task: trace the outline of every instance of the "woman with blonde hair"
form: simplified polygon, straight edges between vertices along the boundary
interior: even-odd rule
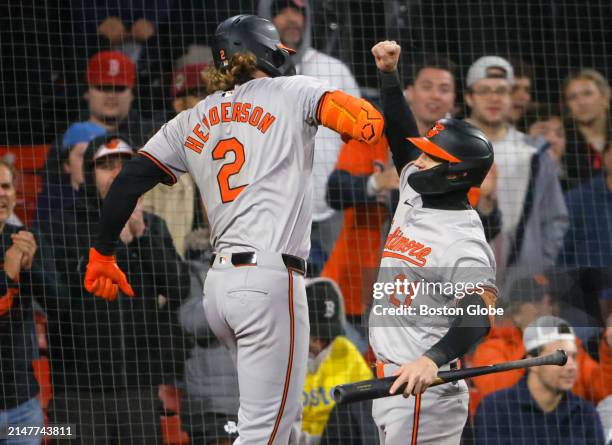
[[[566,178],[562,182],[563,190],[569,190],[580,184],[597,176],[602,167],[602,151],[607,144],[609,132],[612,127],[610,123],[610,87],[606,78],[600,73],[593,69],[583,69],[566,77],[563,87],[563,93],[568,116],[566,124],[566,152],[562,160],[563,166],[566,172]]]

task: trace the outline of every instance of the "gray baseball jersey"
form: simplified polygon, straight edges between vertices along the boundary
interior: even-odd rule
[[[491,249],[486,241],[481,221],[475,210],[446,210],[423,208],[420,195],[411,188],[407,181],[408,176],[417,170],[415,166],[409,165],[402,172],[400,179],[400,200],[384,248],[377,283],[392,283],[399,279],[413,284],[408,291],[375,296],[370,316],[370,342],[379,360],[400,364],[415,360],[443,337],[456,317],[444,314],[443,307],[456,307],[463,283],[480,284],[484,288],[495,288],[495,260]],[[401,308],[402,306],[414,308],[415,315],[391,315],[382,308]]]
[[[162,165],[176,178],[188,171],[200,189],[211,227],[211,240],[216,252],[262,251],[287,253],[306,258],[309,251],[312,202],[310,181],[313,161],[314,139],[317,129],[317,107],[323,94],[334,89],[306,76],[253,79],[231,91],[212,94],[191,109],[181,113],[165,125],[147,142],[142,152]]]
[[[377,283],[393,283],[399,280],[408,286],[389,288],[387,293],[379,287],[374,296],[370,317],[370,342],[378,360],[384,364],[384,376],[392,375],[399,365],[416,360],[446,334],[457,314],[453,310],[457,308],[458,299],[465,293],[495,287],[495,263],[493,253],[486,241],[480,219],[475,210],[446,210],[423,208],[421,196],[408,185],[408,176],[418,170],[414,165],[407,165],[400,177],[400,200],[384,247]],[[438,386],[427,390],[415,407],[414,398],[393,397],[374,401],[373,414],[378,427],[381,443],[389,445],[407,443],[412,431],[416,437],[418,423],[418,443],[458,443],[467,415],[468,394],[465,382]],[[426,407],[419,421],[418,407]]]
[[[308,355],[308,314],[303,276],[285,265],[280,253],[306,258],[309,252],[312,203],[311,191],[314,139],[317,128],[317,108],[324,93],[333,89],[307,76],[252,79],[232,91],[215,93],[169,122],[145,145],[142,152],[175,179],[187,171],[200,189],[211,227],[211,240],[217,255],[206,278],[203,301],[208,322],[214,333],[229,350],[237,366],[240,398],[237,444],[265,443],[286,445],[299,412]],[[233,253],[256,251],[256,267],[234,266],[230,258]]]

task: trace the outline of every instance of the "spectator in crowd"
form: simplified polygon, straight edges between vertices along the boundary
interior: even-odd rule
[[[533,67],[520,58],[511,56],[508,60],[514,70],[514,85],[512,91],[512,106],[509,115],[510,123],[522,132],[527,132],[527,127],[525,118],[527,113],[532,105],[532,88],[534,81]]]
[[[527,131],[529,135],[534,138],[543,138],[550,144],[549,154],[555,161],[557,165],[558,174],[562,184],[566,179],[566,173],[563,167],[562,160],[565,154],[566,148],[566,141],[565,130],[561,113],[556,109],[549,105],[541,105],[530,109],[525,118],[527,125]]]
[[[593,69],[583,69],[566,77],[563,87],[563,93],[566,107],[569,113],[569,119],[566,123],[566,131],[567,147],[563,162],[567,177],[563,185],[564,190],[569,190],[586,181],[593,179],[603,167],[601,157],[603,150],[610,141],[609,137],[612,127],[610,123],[610,87],[606,78],[600,73]]]
[[[529,270],[531,274],[540,272],[553,265],[563,242],[563,237],[567,228],[567,211],[557,176],[555,163],[546,148],[532,146],[527,136],[508,123],[512,103],[511,95],[514,84],[513,68],[505,59],[495,56],[485,56],[474,62],[467,74],[465,100],[470,109],[469,122],[482,130],[492,142],[495,152],[495,163],[497,170],[497,198],[502,217],[502,231],[493,244],[496,255],[498,276],[501,283],[508,274],[510,265],[516,270]]]
[[[419,132],[423,137],[438,119],[450,117],[455,107],[456,89],[456,66],[451,60],[437,56],[426,56],[422,62],[414,65],[410,79],[405,88],[404,94],[415,118]],[[488,241],[498,234],[501,227],[501,217],[495,196],[496,171],[494,169],[481,186],[479,192],[475,190],[470,191],[470,203],[475,207],[481,218]]]
[[[201,248],[206,251],[206,256],[200,260],[187,260],[190,269],[191,285],[190,297],[181,306],[179,312],[179,322],[186,335],[186,339],[189,347],[189,358],[185,361],[184,374],[184,395],[181,412],[181,417],[186,426],[193,444],[207,444],[221,438],[233,439],[237,438],[237,416],[239,405],[238,380],[236,369],[229,351],[219,341],[210,328],[206,316],[202,299],[205,278],[209,268],[209,260],[212,255],[208,229],[200,231]]]
[[[262,0],[259,5],[260,16],[271,17],[280,34],[282,43],[298,51],[292,57],[297,73],[320,79],[356,97],[362,97],[356,81],[348,67],[342,62],[313,48],[311,44],[311,12],[307,0]],[[336,241],[342,222],[342,215],[329,206],[326,199],[327,181],[336,164],[343,141],[338,134],[324,127],[319,127],[315,141],[315,151],[313,165],[313,222],[311,236],[310,271],[314,276],[319,274]]]
[[[10,163],[0,159],[0,247],[3,265],[0,271],[0,388],[0,430],[5,440],[8,425],[18,427],[29,426],[40,427],[44,426],[44,416],[38,399],[39,387],[33,372],[32,361],[38,357],[38,351],[33,312],[34,298],[46,307],[55,306],[57,294],[55,286],[57,282],[53,267],[43,258],[36,239],[32,232],[6,222],[14,209],[16,201],[16,171]],[[41,438],[31,436],[18,441],[10,438],[7,443],[17,443],[27,445],[36,445],[41,443]]]
[[[372,408],[359,404],[339,409],[333,400],[332,393],[335,386],[373,378],[371,372],[363,357],[354,345],[345,336],[345,322],[342,297],[339,289],[334,281],[324,278],[316,278],[308,281],[306,287],[310,324],[310,334],[308,367],[303,394],[302,431],[297,443],[312,445],[324,443],[361,444],[364,439],[375,437],[376,429],[371,418],[367,424],[362,421],[363,413],[370,413]],[[325,431],[327,437],[322,437]]]
[[[102,126],[109,132],[114,132],[124,134],[134,142],[136,148],[140,148],[150,135],[152,127],[142,121],[138,112],[132,107],[134,98],[133,89],[135,85],[136,77],[135,66],[131,59],[121,52],[113,51],[101,51],[90,58],[86,76],[88,88],[84,96],[88,104],[88,113],[87,120]]]
[[[456,92],[456,66],[451,60],[441,57],[432,55],[425,58],[422,62],[415,65],[412,69],[411,77],[405,88],[404,95],[414,115],[420,134],[425,135],[435,122],[442,118],[451,117],[455,106]]]
[[[538,319],[527,327],[523,335],[523,343],[528,356],[536,357],[552,353],[559,348],[566,351],[569,361],[563,366],[549,365],[529,368],[527,375],[512,387],[490,395],[481,402],[475,420],[475,435],[477,444],[527,444],[540,443],[544,437],[547,442],[558,444],[604,444],[602,425],[594,405],[570,392],[576,381],[579,371],[577,359],[576,339],[572,328],[561,318],[546,316]]]
[[[60,157],[62,169],[59,181],[47,182],[37,198],[36,213],[36,227],[43,233],[48,232],[49,216],[52,210],[69,207],[77,196],[83,182],[83,156],[88,143],[96,137],[106,133],[106,129],[98,124],[87,122],[73,123],[63,135]]]
[[[520,279],[513,283],[506,297],[509,302],[504,318],[501,324],[492,328],[486,339],[476,349],[471,360],[472,366],[482,366],[520,359],[525,356],[526,350],[522,341],[522,336],[527,326],[540,317],[554,315],[559,311],[558,303],[547,279],[543,274]],[[577,353],[575,359],[578,367],[578,371],[572,391],[576,395],[596,403],[612,393],[612,379],[608,376],[612,375],[612,327],[608,327],[604,331],[599,343],[599,364],[586,352],[578,340],[576,347]],[[519,369],[498,374],[494,374],[477,377],[472,380],[478,391],[477,397],[481,398],[496,391],[514,386],[525,375],[525,370]]]
[[[565,194],[570,220],[570,225],[559,261],[561,265],[572,267],[611,268],[612,262],[612,139],[610,139],[602,154],[603,171],[599,173],[592,179]]]
[[[385,222],[388,220],[390,208],[390,192],[399,188],[399,177],[394,167],[390,163],[388,142],[384,138],[372,148],[355,140],[350,140],[342,147],[335,170],[331,174],[328,181],[327,199],[331,207],[337,210],[343,210],[343,226],[332,251],[321,273],[321,277],[326,277],[339,284],[343,298],[346,315],[350,325],[358,330],[361,339],[354,338],[360,350],[364,353],[367,345],[363,315],[369,304],[371,297],[370,291],[378,264]]]
[[[149,123],[142,120],[139,113],[133,108],[133,90],[136,76],[134,63],[124,53],[113,51],[101,51],[90,58],[85,76],[88,88],[83,97],[87,103],[87,112],[82,115],[80,121],[92,123],[101,126],[109,133],[114,132],[124,134],[139,148],[150,136],[154,127]],[[48,184],[61,184],[61,178],[63,170],[62,158],[63,136],[53,143],[50,149],[45,167],[45,179]]]
[[[193,229],[195,212],[203,208],[196,200],[200,199],[190,175],[183,175],[173,187],[161,184],[158,185],[144,195],[143,200],[143,210],[156,214],[166,221],[176,249],[181,255],[185,255],[185,237]],[[201,74],[208,65],[204,63],[198,63],[183,66],[174,73],[170,92],[174,112],[177,114],[194,106],[206,97],[206,86]]]
[[[135,92],[138,107],[143,114],[150,115],[164,107],[164,75],[172,71],[170,64],[172,58],[166,57],[170,50],[166,30],[171,9],[175,0],[157,0],[151,1],[139,0],[126,2],[119,0],[70,0],[70,10],[75,30],[81,37],[81,43],[77,49],[87,58],[97,51],[106,50],[122,52],[133,61],[138,80]]]
[[[189,275],[174,247],[165,222],[155,215],[136,209],[121,233],[121,242],[117,252],[117,262],[126,272],[137,295],[133,298],[119,297],[118,301],[107,302],[88,294],[82,285],[90,246],[99,219],[101,203],[121,168],[123,160],[133,156],[134,151],[127,139],[119,135],[109,134],[91,140],[84,155],[84,199],[75,201],[73,207],[53,214],[51,218],[55,264],[68,293],[68,301],[59,316],[59,323],[49,329],[52,378],[55,393],[48,414],[53,423],[74,424],[83,443],[93,444],[114,443],[120,439],[121,443],[160,443],[158,400],[158,384],[173,384],[182,371],[184,360],[182,336],[176,318],[176,312],[189,291]]]

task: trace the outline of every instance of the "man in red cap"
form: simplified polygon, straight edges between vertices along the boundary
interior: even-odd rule
[[[89,113],[87,120],[102,126],[109,132],[117,132],[128,135],[138,149],[150,135],[152,129],[143,127],[139,113],[132,108],[134,99],[133,91],[136,81],[136,67],[129,57],[119,51],[100,51],[89,59],[86,75],[88,87],[84,97],[88,104]]]

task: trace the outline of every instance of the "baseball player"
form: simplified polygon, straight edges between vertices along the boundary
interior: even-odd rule
[[[394,395],[403,383],[407,384],[402,397],[389,397],[373,401],[373,417],[378,427],[381,444],[458,444],[468,413],[468,390],[465,381],[438,386],[424,392],[437,376],[438,371],[456,368],[458,358],[489,331],[490,323],[487,313],[496,300],[494,256],[486,241],[479,217],[469,204],[467,194],[471,186],[479,186],[493,163],[493,151],[490,143],[480,131],[465,122],[453,119],[441,119],[424,137],[420,137],[414,118],[403,97],[396,69],[401,48],[394,42],[384,41],[371,49],[382,77],[381,89],[386,128],[394,162],[400,176],[400,199],[383,252],[376,286],[381,283],[410,283],[424,287],[391,287],[389,292],[374,296],[375,300],[370,315],[370,342],[376,356],[378,376],[398,376],[389,392]],[[468,315],[478,310],[479,315]]]
[[[328,87],[309,77],[295,75],[289,57],[292,51],[281,44],[277,31],[269,21],[252,15],[240,15],[224,20],[216,30],[213,52],[216,68],[207,75],[208,87],[216,92],[168,122],[146,144],[134,161],[126,164],[114,183],[105,202],[97,240],[91,250],[84,285],[90,292],[109,300],[116,299],[118,288],[126,295],[134,294],[113,256],[115,243],[139,196],[159,182],[173,184],[181,174],[190,173],[201,192],[211,227],[211,240],[215,250],[204,288],[204,304],[209,324],[219,339],[230,349],[237,366],[240,395],[238,444],[288,444],[292,424],[298,415],[308,356],[309,323],[303,276],[309,249],[311,217],[311,178],[314,138],[318,125],[329,127],[342,135],[373,144],[380,139],[383,127],[382,115],[369,103]]]

